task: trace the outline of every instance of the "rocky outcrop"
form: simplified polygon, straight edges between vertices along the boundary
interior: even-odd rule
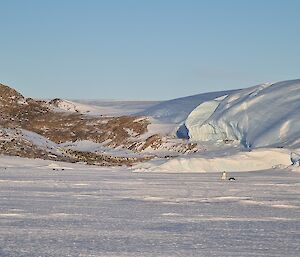
[[[50,101],[40,101],[30,98],[25,98],[15,90],[0,83],[0,153],[5,154],[31,158],[38,158],[74,162],[78,161],[90,164],[105,165],[131,165],[136,162],[140,162],[149,159],[149,154],[139,157],[111,156],[107,154],[96,153],[87,151],[75,151],[61,145],[65,143],[83,141],[87,141],[102,144],[106,147],[113,148],[122,148],[127,149],[135,153],[139,153],[147,149],[158,150],[164,143],[161,135],[149,134],[147,128],[150,123],[147,117],[130,116],[112,117],[77,112],[59,109],[60,104],[62,100],[57,98]],[[51,148],[40,145],[26,136],[29,133],[34,133],[34,137],[43,142],[50,141],[46,145],[52,144]],[[188,150],[191,147],[186,145]]]

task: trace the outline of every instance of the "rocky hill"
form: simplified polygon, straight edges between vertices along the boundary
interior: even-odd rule
[[[148,132],[149,118],[142,116],[120,116],[114,117],[91,114],[87,111],[83,112],[75,108],[66,108],[66,101],[59,99],[48,101],[35,100],[31,98],[26,98],[15,90],[5,85],[0,84],[0,153],[32,158],[39,158],[75,162],[79,161],[91,164],[104,165],[128,165],[154,157],[156,154],[141,154],[146,149],[150,149],[154,150],[163,146],[163,139],[160,135]],[[80,142],[88,142],[91,144],[98,144],[98,148],[101,147],[106,149],[125,149],[127,154],[105,154],[104,151],[91,151],[88,149],[83,150],[73,146]],[[177,148],[181,151],[193,149],[193,145],[189,144],[181,144]],[[69,101],[67,106],[72,106]]]

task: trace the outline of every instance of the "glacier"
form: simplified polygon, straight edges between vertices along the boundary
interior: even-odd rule
[[[289,147],[296,148],[300,146],[300,142],[299,138],[300,132],[300,79],[273,83],[267,83],[234,92],[226,96],[201,103],[189,114],[184,124],[188,131],[188,136],[190,140],[199,141],[233,141],[238,142],[247,148],[268,147]]]

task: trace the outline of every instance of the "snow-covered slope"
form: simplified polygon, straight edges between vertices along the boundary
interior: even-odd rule
[[[61,111],[74,112],[84,114],[94,115],[99,116],[99,115],[106,116],[114,116],[114,117],[126,115],[131,115],[143,111],[148,108],[158,103],[159,102],[145,101],[124,101],[94,100],[71,100],[73,101],[62,99],[54,99],[49,102],[52,107],[56,111]]]
[[[109,116],[113,116],[132,115],[136,113],[141,112],[159,103],[159,101],[126,101],[106,100],[72,100],[72,104],[76,105],[77,110],[80,106],[80,113],[83,106],[87,108],[85,109],[91,113],[95,111],[100,114],[102,115]]]
[[[54,99],[49,102],[52,107],[53,107],[55,111],[63,111],[80,113],[85,114],[96,115],[100,115],[104,114],[102,109],[99,108],[95,106],[91,105],[84,104],[71,101],[67,100],[59,99]]]
[[[232,140],[241,142],[246,147],[261,147],[268,146],[281,147],[285,146],[294,147],[299,147],[300,143],[300,80],[292,80],[272,84],[270,83],[260,85],[245,89],[232,93],[223,99],[216,99],[212,101],[202,103],[190,113],[185,122],[188,131],[189,139],[194,140],[205,141]]]
[[[62,152],[60,147],[56,144],[45,137],[33,132],[24,129],[14,128],[15,129],[8,128],[4,128],[0,127],[0,153],[5,154],[25,157],[34,158],[38,157],[43,159],[45,156],[54,157],[49,159],[54,159],[58,156],[62,157]]]
[[[162,102],[149,108],[144,111],[136,114],[138,115],[149,116],[166,123],[177,123],[179,124],[185,120],[190,113],[194,109],[200,104],[207,101],[215,99],[215,98],[230,94],[238,90],[232,90],[230,91],[225,91],[206,93],[185,97],[175,99]]]

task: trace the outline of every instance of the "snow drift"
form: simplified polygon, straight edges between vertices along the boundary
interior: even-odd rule
[[[218,172],[227,171],[242,172],[264,170],[274,168],[285,168],[291,165],[290,151],[283,149],[258,149],[250,152],[240,152],[233,155],[220,157],[208,157],[200,156],[188,158],[186,157],[176,158],[165,161],[161,160],[156,160],[148,162],[149,163],[140,164],[135,167],[136,171],[166,172]]]
[[[188,135],[191,140],[202,141],[238,141],[247,148],[264,147],[268,146],[277,147],[284,147],[286,146],[295,148],[300,146],[300,80],[292,80],[272,84],[268,83],[241,90],[230,94],[223,98],[217,98],[202,103],[190,113],[185,122],[185,125],[188,131]]]

